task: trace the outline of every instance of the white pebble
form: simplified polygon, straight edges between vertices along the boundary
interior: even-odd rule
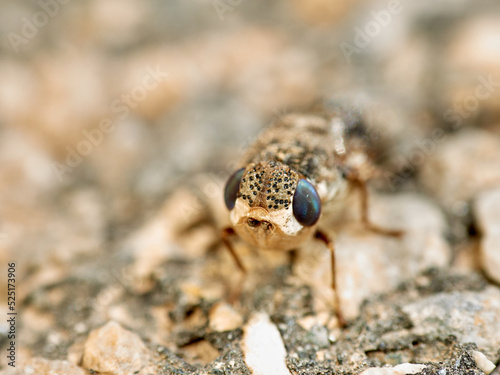
[[[249,321],[244,330],[242,346],[246,363],[251,370],[253,375],[291,375],[285,363],[286,351],[281,336],[276,326],[270,320],[268,315],[264,313],[257,313]]]

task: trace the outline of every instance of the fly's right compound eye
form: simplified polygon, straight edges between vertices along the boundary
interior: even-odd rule
[[[225,186],[224,195],[225,204],[230,211],[234,208],[242,177],[245,171],[245,168],[241,168],[232,174],[229,178]]]

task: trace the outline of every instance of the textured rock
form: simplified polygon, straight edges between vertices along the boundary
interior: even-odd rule
[[[406,363],[395,366],[391,368],[370,368],[364,371],[359,375],[400,375],[413,374],[420,373],[427,366],[416,364]]]
[[[475,115],[483,112],[500,113],[500,93],[497,82],[500,75],[500,38],[496,37],[500,32],[500,18],[497,14],[481,14],[472,17],[455,30],[446,49],[446,54],[443,58],[444,66],[443,76],[446,77],[446,83],[440,88],[444,91],[443,96],[449,103],[450,108],[462,107],[461,111],[467,116],[462,119],[464,124],[472,118],[477,119]],[[482,77],[491,77],[494,83],[492,86],[476,91],[480,82],[477,78]],[[468,97],[476,97],[478,103],[475,107],[467,102]]]
[[[491,373],[494,369],[495,367],[494,363],[489,360],[484,354],[478,351],[474,351],[473,350],[472,355],[478,367],[482,370],[487,374]]]
[[[242,349],[244,353],[245,361],[254,375],[291,375],[285,363],[286,351],[280,333],[277,328],[270,320],[268,315],[264,313],[258,313],[253,316],[245,327],[242,345]]]
[[[205,218],[206,213],[200,200],[190,191],[186,189],[179,189],[168,198],[157,213],[141,227],[130,235],[124,242],[123,247],[125,251],[130,253],[134,259],[134,263],[130,267],[130,273],[131,281],[129,286],[137,292],[142,293],[149,291],[153,286],[151,279],[158,271],[162,263],[172,259],[199,259],[215,239],[215,229],[204,226],[195,225]],[[191,227],[196,227],[191,231]]]
[[[227,303],[218,303],[211,309],[209,317],[209,324],[210,328],[214,331],[220,332],[232,330],[236,329],[241,327],[243,323],[243,319],[239,313]]]
[[[356,224],[356,228],[346,227],[341,229],[335,238],[337,283],[342,312],[346,318],[351,319],[357,316],[360,305],[364,299],[378,293],[389,291],[400,283],[413,277],[429,267],[441,267],[447,265],[451,256],[450,248],[445,239],[446,224],[443,214],[426,199],[410,194],[387,196],[371,194],[370,219],[379,226],[391,229],[401,229],[405,232],[402,238],[394,238],[370,232]],[[331,293],[328,289],[331,280],[330,255],[323,244],[314,243],[302,253],[296,265],[297,273],[315,286],[322,299],[332,299]]]
[[[183,347],[182,352],[183,356],[191,363],[202,364],[208,364],[212,363],[215,359],[219,357],[220,355],[219,351],[214,348],[211,344],[204,340],[200,340]]]
[[[460,292],[440,293],[402,306],[402,310],[408,315],[414,328],[410,330],[413,334],[441,340],[451,335],[455,335],[460,343],[475,343],[481,352],[489,356],[494,356],[500,346],[500,308],[500,288],[489,286],[482,292]]]
[[[77,366],[67,361],[53,360],[48,360],[40,358],[34,358],[25,365],[23,374],[26,375],[88,375],[88,372]]]
[[[145,375],[155,371],[152,365],[153,359],[153,355],[146,347],[140,338],[135,334],[123,328],[118,324],[114,322],[109,322],[106,325],[91,332],[85,344],[83,357],[82,366],[88,369],[103,373],[117,375],[127,375],[132,373],[141,375]]]
[[[482,191],[500,185],[500,138],[486,131],[466,129],[444,139],[424,163],[419,177],[421,184],[447,208],[451,210],[469,200]]]
[[[480,248],[481,254],[480,260],[482,267],[488,276],[500,284],[500,188],[485,192],[478,196],[474,207],[477,220],[482,235]]]

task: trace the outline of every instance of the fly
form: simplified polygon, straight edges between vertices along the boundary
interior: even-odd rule
[[[335,262],[335,244],[321,228],[322,219],[347,203],[348,196],[355,190],[360,191],[361,207],[361,218],[365,226],[371,230],[388,235],[399,236],[401,232],[379,228],[368,220],[368,195],[366,182],[377,173],[367,154],[366,134],[358,117],[340,106],[330,110],[322,108],[307,112],[290,113],[273,122],[259,137],[240,162],[241,167],[230,176],[224,189],[224,200],[229,212],[231,226],[223,230],[221,238],[240,269],[246,274],[246,270],[228,238],[232,235],[237,235],[248,243],[261,249],[289,251],[295,249],[312,236],[326,244],[331,254],[332,288],[336,291]],[[339,304],[338,293],[335,292],[336,313],[341,325],[345,324]]]

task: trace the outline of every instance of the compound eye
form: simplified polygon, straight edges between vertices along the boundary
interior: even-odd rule
[[[225,186],[224,195],[225,204],[230,211],[234,208],[238,192],[239,192],[240,183],[244,173],[245,168],[241,168],[232,174],[229,178]]]
[[[307,227],[312,226],[318,221],[321,213],[321,201],[313,185],[305,179],[300,179],[297,185],[293,198],[293,212],[294,216],[299,223]]]

